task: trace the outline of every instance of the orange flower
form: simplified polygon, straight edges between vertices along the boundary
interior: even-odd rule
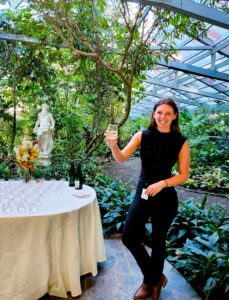
[[[22,145],[20,145],[15,149],[16,159],[17,162],[22,169],[30,169],[32,173],[33,172],[35,171],[34,166],[35,162],[39,155],[39,148],[37,144],[34,144],[28,140],[23,140],[23,141]]]
[[[22,162],[21,165],[22,168],[28,168],[28,163],[24,162]]]

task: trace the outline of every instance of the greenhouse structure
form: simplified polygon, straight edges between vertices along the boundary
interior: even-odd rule
[[[104,300],[229,300],[229,218],[228,141],[229,127],[229,1],[215,0],[0,0],[0,258],[0,300],[54,300],[61,299]]]

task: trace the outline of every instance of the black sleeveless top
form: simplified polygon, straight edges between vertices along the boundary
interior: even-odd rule
[[[150,130],[146,130],[142,132],[141,146],[140,150],[140,154],[142,167],[141,169],[140,180],[144,182],[146,186],[147,185],[171,177],[171,172],[172,168],[178,160],[178,155],[183,145],[187,138],[180,133],[176,131],[172,131],[168,133],[164,133],[160,132],[156,129],[152,129]]]

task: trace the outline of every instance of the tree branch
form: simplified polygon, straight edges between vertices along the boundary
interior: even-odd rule
[[[126,120],[128,119],[131,107],[132,90],[132,85],[131,87],[127,88],[127,96],[124,116],[123,117],[119,123],[118,124],[119,128],[120,127],[124,124],[125,124]]]
[[[128,19],[129,17],[129,12],[127,7],[126,9],[127,4],[128,3],[126,3],[122,1],[121,0],[121,5],[123,9],[122,11],[122,9],[120,10],[124,20],[127,28],[128,28],[129,32],[132,32],[132,27],[131,29],[130,24],[127,19],[126,12],[127,10],[128,14]]]
[[[94,53],[85,52],[85,51],[78,50],[74,47],[72,43],[67,40],[57,25],[52,21],[50,17],[48,17],[54,29],[62,40],[68,47],[68,48],[72,50],[74,54],[78,57],[82,55],[83,56],[91,57],[95,57],[95,59],[97,55],[94,51]]]

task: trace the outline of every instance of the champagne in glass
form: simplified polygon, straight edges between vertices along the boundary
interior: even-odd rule
[[[118,134],[118,126],[114,124],[109,124],[107,128],[108,137],[111,139],[113,139],[117,138]]]

